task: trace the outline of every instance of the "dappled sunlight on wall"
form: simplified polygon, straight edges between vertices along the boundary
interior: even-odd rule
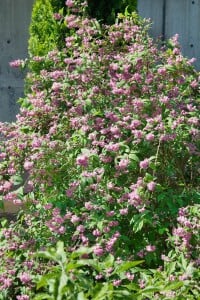
[[[9,66],[9,62],[19,58],[23,59],[27,57],[28,34],[32,7],[34,0],[5,0],[1,1],[0,14],[0,121],[11,121],[15,120],[15,117],[18,110],[17,99],[23,95],[23,84],[24,74],[18,70],[14,69]]]

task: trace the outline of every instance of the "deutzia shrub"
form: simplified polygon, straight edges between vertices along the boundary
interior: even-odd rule
[[[0,284],[4,299],[13,299],[14,295],[25,295],[29,297],[40,292],[47,292],[51,280],[47,278],[38,284],[38,292],[35,284],[43,274],[55,272],[54,291],[58,286],[55,282],[66,282],[59,290],[60,299],[75,299],[79,293],[87,299],[116,299],[124,294],[130,300],[133,294],[138,299],[179,299],[184,292],[186,299],[196,299],[197,289],[197,270],[198,258],[192,248],[197,243],[195,226],[194,239],[192,227],[185,223],[188,216],[186,212],[181,219],[181,211],[199,201],[199,175],[200,171],[199,156],[199,73],[192,67],[191,62],[182,56],[176,36],[165,46],[156,45],[147,33],[148,25],[135,14],[120,15],[113,25],[100,25],[97,20],[87,17],[85,4],[74,1],[67,1],[67,12],[63,21],[69,33],[65,39],[66,47],[61,51],[55,49],[42,56],[33,57],[29,63],[39,64],[40,68],[28,74],[30,91],[25,98],[20,100],[21,109],[16,122],[11,124],[0,124],[2,139],[1,143],[0,180],[1,202],[7,201],[24,206],[25,213],[22,212],[16,224],[11,224],[1,232],[1,242],[4,246],[1,251]],[[33,257],[36,252],[56,245],[57,240],[62,240],[68,256],[81,247],[86,247],[84,259],[89,258],[87,265],[82,270],[88,277],[87,287],[80,286],[79,275],[73,277],[73,288],[64,275],[61,280],[58,274],[63,274],[54,264],[61,264],[54,251],[52,255],[45,253],[43,260],[39,258],[34,262]],[[173,253],[182,252],[184,246],[183,259],[177,268],[163,269],[163,261],[172,260]],[[185,277],[184,264],[192,263],[190,275]],[[97,262],[106,264],[98,267],[92,263],[92,259]],[[98,289],[104,298],[95,298]],[[126,263],[121,269],[117,269],[116,264]],[[189,228],[179,230],[178,223]],[[121,294],[114,293],[121,285]],[[192,224],[199,221],[197,217],[192,219]],[[112,257],[110,262],[106,265],[108,256]]]

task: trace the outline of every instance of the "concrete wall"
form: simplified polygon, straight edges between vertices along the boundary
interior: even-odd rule
[[[184,56],[190,58],[195,57],[197,60],[195,64],[196,68],[200,70],[200,0],[138,0],[138,8],[139,14],[143,17],[152,19],[153,24],[152,28],[150,32],[154,37],[162,36],[166,39],[171,37],[178,32],[179,36],[179,41],[181,45]]]
[[[24,76],[19,70],[11,68],[8,63],[16,59],[23,59],[27,57],[27,49],[28,33],[31,16],[31,13],[34,0],[0,0],[0,121],[11,121],[15,120],[16,113],[18,112],[18,107],[16,101],[19,97],[23,96],[23,80]]]

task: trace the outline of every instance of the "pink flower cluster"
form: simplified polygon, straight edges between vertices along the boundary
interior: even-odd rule
[[[18,60],[15,60],[9,63],[11,67],[16,68],[23,66],[24,62],[24,60],[16,59]]]

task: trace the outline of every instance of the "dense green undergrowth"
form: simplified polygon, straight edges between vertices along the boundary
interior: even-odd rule
[[[56,48],[45,55],[31,57],[27,64],[34,67],[27,77],[29,89],[25,98],[20,99],[21,109],[16,122],[11,124],[0,124],[1,132],[4,138],[0,145],[0,180],[1,202],[9,201],[25,208],[19,213],[17,222],[1,222],[0,237],[0,299],[28,300],[33,299],[90,299],[94,300],[129,299],[199,299],[199,202],[200,198],[199,127],[199,73],[192,67],[191,62],[182,56],[176,35],[165,47],[157,46],[147,34],[148,24],[133,13],[120,14],[114,25],[101,25],[96,19],[88,18],[86,4],[68,0],[66,14],[59,20],[66,28],[65,48],[61,50]],[[11,64],[17,67],[19,61]]]

